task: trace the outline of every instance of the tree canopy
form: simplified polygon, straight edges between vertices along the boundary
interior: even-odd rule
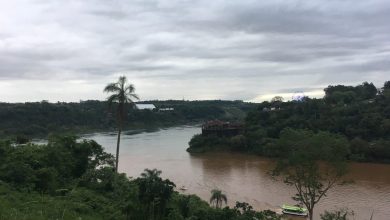
[[[293,186],[296,191],[296,195],[292,198],[308,208],[310,219],[313,219],[313,211],[315,206],[322,198],[326,196],[328,191],[338,183],[343,183],[342,177],[347,173],[346,158],[349,152],[348,142],[345,137],[327,132],[320,132],[316,133],[306,130],[300,130],[286,129],[281,132],[280,137],[273,145],[281,151],[281,156],[276,167],[273,171],[274,176],[281,176],[285,183]]]
[[[103,101],[89,100],[76,103],[66,103],[60,102],[56,103],[40,102],[16,103],[0,103],[0,137],[6,137],[17,136],[23,138],[46,137],[51,133],[62,133],[67,132],[76,133],[103,130],[114,130],[117,124],[115,112],[108,107],[107,101]],[[127,120],[123,124],[124,129],[145,129],[189,123],[198,123],[205,120],[218,119],[236,120],[243,119],[248,111],[254,108],[254,104],[237,101],[193,101],[171,100],[163,101],[156,100],[152,101],[143,101],[144,104],[154,104],[157,109],[153,111],[147,110],[136,110],[128,108]],[[158,108],[173,108],[173,111],[159,111]],[[117,107],[114,102],[112,107]]]
[[[194,195],[182,195],[175,191],[175,184],[169,180],[161,177],[161,171],[154,169],[147,169],[136,179],[126,177],[125,174],[119,174],[114,171],[114,156],[104,152],[102,147],[93,140],[80,140],[73,136],[51,136],[48,144],[41,145],[29,144],[16,144],[6,140],[0,140],[0,219],[14,220],[25,219],[37,220],[56,219],[71,220],[75,219],[102,220],[112,219],[119,220],[131,219],[142,220],[182,220],[186,219],[211,220],[251,220],[255,217],[260,220],[279,219],[274,212],[241,211],[235,208],[214,209],[205,201]]]

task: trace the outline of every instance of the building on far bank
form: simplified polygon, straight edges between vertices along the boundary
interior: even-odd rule
[[[174,111],[174,108],[172,107],[167,107],[163,108],[159,108],[159,111],[162,112],[170,111]]]
[[[151,111],[157,108],[155,106],[154,104],[140,104],[136,103],[135,105],[137,109],[142,110],[151,110]]]
[[[243,133],[244,128],[243,124],[237,123],[233,123],[217,120],[211,120],[213,121],[209,121],[202,125],[202,135],[205,136],[214,135],[222,137],[222,136],[227,137],[235,136]]]

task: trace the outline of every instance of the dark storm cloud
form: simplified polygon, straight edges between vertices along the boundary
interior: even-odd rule
[[[169,0],[101,1],[97,0],[43,1],[16,0],[4,3],[0,9],[0,85],[0,95],[11,101],[32,98],[20,96],[11,97],[13,86],[9,83],[21,85],[27,80],[36,80],[37,85],[42,86],[53,81],[66,85],[73,83],[80,86],[73,89],[71,94],[65,93],[59,95],[57,99],[72,100],[80,95],[86,98],[102,98],[101,94],[95,94],[108,81],[112,81],[120,74],[125,74],[136,83],[143,98],[180,98],[184,96],[191,99],[218,98],[254,100],[266,99],[277,94],[287,95],[298,89],[316,96],[328,83],[349,84],[371,81],[380,86],[390,71],[389,57],[390,53],[390,4],[387,0],[364,1],[346,0],[314,1],[284,0],[261,1],[251,0],[229,1],[219,0],[211,1]],[[47,94],[39,90],[35,96]]]

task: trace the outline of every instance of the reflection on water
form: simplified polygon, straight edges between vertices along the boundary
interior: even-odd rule
[[[295,193],[291,187],[287,186],[282,182],[275,181],[266,173],[272,168],[273,164],[269,159],[248,155],[224,153],[211,153],[199,155],[189,155],[185,150],[188,146],[188,142],[193,135],[200,132],[200,128],[184,126],[160,130],[152,133],[142,132],[130,132],[122,137],[120,153],[120,171],[125,172],[130,176],[137,177],[146,168],[157,168],[163,171],[163,177],[168,178],[175,182],[177,186],[186,186],[186,193],[196,194],[205,200],[209,200],[210,192],[213,188],[220,188],[227,194],[230,206],[234,206],[235,201],[244,201],[249,203],[257,209],[276,209],[283,203],[295,204],[290,197]],[[336,207],[347,207],[355,211],[355,219],[368,219],[374,210],[374,220],[388,220],[390,215],[390,165],[355,163],[351,163],[349,177],[354,180],[354,184],[339,186],[330,192],[327,197],[316,208],[317,215],[325,209],[332,209]],[[96,133],[85,137],[95,140],[105,147],[108,152],[115,153],[116,137],[105,133]]]

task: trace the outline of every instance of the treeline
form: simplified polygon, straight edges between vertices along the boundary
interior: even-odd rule
[[[108,107],[107,103],[103,101],[81,101],[78,103],[62,103],[64,102],[52,103],[41,101],[43,102],[23,103],[0,103],[0,137],[18,136],[30,138],[36,136],[46,136],[50,133],[57,132],[78,132],[115,129],[116,123],[116,112]],[[166,101],[153,101],[141,102],[153,104],[158,108],[152,111],[148,110],[133,110],[128,107],[128,115],[125,126],[128,129],[167,126],[195,122],[200,122],[211,119],[222,119],[237,120],[244,117],[248,111],[254,108],[254,104],[246,103],[239,101],[187,101],[170,100]],[[173,108],[173,111],[158,111],[159,108]]]
[[[276,143],[283,133],[285,139],[288,133],[294,133],[293,130],[299,133],[303,133],[309,136],[314,135],[320,132],[324,132],[337,135],[348,140],[349,151],[348,159],[359,161],[367,161],[390,162],[390,81],[387,81],[382,88],[377,88],[371,83],[366,82],[357,86],[345,86],[341,85],[333,86],[329,86],[323,90],[326,92],[324,98],[316,99],[305,97],[299,100],[284,102],[277,98],[270,102],[266,101],[258,105],[255,110],[249,112],[245,120],[246,129],[244,134],[239,136],[230,138],[220,137],[203,137],[199,135],[195,137],[190,143],[191,148],[202,151],[206,145],[207,148],[213,150],[213,146],[225,147],[231,150],[235,150],[255,153],[261,155],[273,157],[279,157],[283,152]]]
[[[251,220],[280,219],[272,211],[255,212],[249,204],[238,202],[234,208],[212,208],[204,201],[194,195],[182,195],[175,191],[175,184],[169,180],[160,177],[161,171],[147,169],[136,179],[128,178],[123,174],[117,174],[114,170],[114,159],[112,155],[104,152],[102,147],[92,140],[76,141],[76,137],[70,136],[51,136],[47,145],[24,144],[20,145],[5,141],[0,141],[0,219],[14,220],[25,219],[35,220],[52,219],[120,220],[182,220],[186,219],[197,220]]]

